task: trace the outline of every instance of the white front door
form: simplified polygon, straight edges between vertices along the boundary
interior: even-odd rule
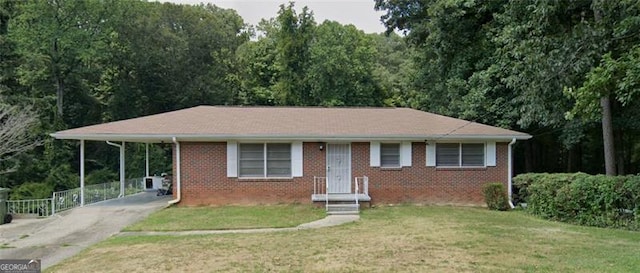
[[[351,165],[350,144],[327,144],[327,168],[326,172],[328,187],[328,193],[351,193],[351,187],[350,183],[351,175]]]

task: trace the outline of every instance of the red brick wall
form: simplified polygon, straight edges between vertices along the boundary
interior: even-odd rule
[[[313,176],[325,176],[325,149],[321,151],[318,143],[305,142],[303,146],[304,162],[303,177],[288,179],[254,179],[228,178],[226,172],[226,142],[210,143],[181,143],[181,163],[182,205],[206,205],[284,203],[310,203],[313,190]],[[373,203],[396,203],[405,202],[430,203],[483,204],[482,185],[487,182],[503,182],[507,187],[507,143],[496,144],[497,167],[477,168],[470,169],[464,168],[445,169],[426,166],[425,143],[415,142],[412,148],[412,166],[399,169],[383,169],[376,167],[369,167],[369,143],[352,143],[352,176],[369,176],[369,192]],[[174,163],[174,183],[178,179]],[[174,146],[174,161],[175,163],[175,144]],[[174,195],[176,189],[174,184]]]
[[[414,142],[412,146],[412,166],[399,169],[387,169],[369,166],[369,156],[370,152],[369,143],[352,143],[352,176],[369,176],[369,194],[372,199],[372,203],[400,203],[405,202],[451,204],[483,204],[484,200],[482,192],[482,185],[487,182],[502,182],[507,187],[508,166],[507,161],[508,143],[496,143],[496,167],[476,168],[439,168],[426,166],[426,147],[424,142]]]
[[[310,203],[313,190],[313,176],[325,176],[325,166],[324,151],[319,151],[319,143],[304,143],[303,148],[304,159],[303,170],[304,177],[298,177],[290,179],[253,179],[231,178],[227,177],[226,169],[226,142],[217,142],[213,143],[181,143],[182,205],[205,205],[283,203]]]

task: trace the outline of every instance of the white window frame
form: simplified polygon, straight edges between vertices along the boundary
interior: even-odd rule
[[[385,142],[371,141],[370,144],[370,167],[377,167],[391,169],[397,169],[405,167],[412,167],[412,152],[413,146],[411,141],[389,141]],[[381,144],[400,144],[399,157],[399,166],[381,166]]]
[[[293,143],[287,142],[242,142],[237,144],[237,174],[238,178],[243,179],[289,179],[293,178],[294,170],[294,158]],[[267,165],[268,167],[267,152],[267,146],[270,144],[288,144],[290,153],[289,160],[289,176],[268,176],[268,172]],[[246,145],[248,144],[259,144],[263,145],[263,161],[262,176],[242,176],[241,171],[241,163],[240,165],[241,157],[241,152],[240,150],[242,145]]]
[[[439,142],[435,144],[435,159],[434,163],[437,168],[483,168],[487,167],[487,143],[481,142]],[[463,144],[481,144],[483,147],[483,165],[476,165],[464,166],[462,161],[463,157]],[[458,165],[439,165],[438,162],[437,145],[442,144],[458,144]]]

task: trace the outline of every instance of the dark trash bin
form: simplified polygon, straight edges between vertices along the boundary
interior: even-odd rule
[[[7,208],[7,204],[9,189],[4,188],[0,188],[0,224],[10,223],[12,219],[12,215],[8,214]]]

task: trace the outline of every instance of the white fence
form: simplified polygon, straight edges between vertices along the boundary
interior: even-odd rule
[[[314,195],[319,194],[326,194],[326,184],[327,180],[326,177],[318,177],[314,176],[314,189],[313,193]]]
[[[50,198],[48,199],[43,199],[21,200],[7,200],[7,210],[9,214],[16,215],[24,215],[40,217],[48,216],[52,215],[52,203]]]
[[[7,208],[9,214],[18,215],[33,217],[44,217],[80,206],[81,202],[80,197],[80,188],[66,190],[53,193],[52,198],[28,200],[7,200]],[[108,183],[89,185],[85,186],[85,205],[116,198],[120,195],[120,182],[110,182]],[[145,190],[143,178],[133,178],[125,181],[125,195],[131,195]]]

